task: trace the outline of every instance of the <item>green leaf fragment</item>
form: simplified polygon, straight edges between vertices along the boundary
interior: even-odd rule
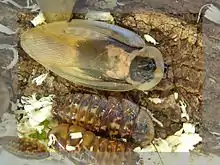
[[[49,120],[45,120],[39,124],[42,126],[42,124],[45,128],[48,127],[49,123],[50,125],[50,121]]]
[[[47,135],[46,131],[43,130],[41,134],[40,133],[36,131],[36,132],[29,135],[30,138],[32,138],[40,140],[46,140],[47,139]]]

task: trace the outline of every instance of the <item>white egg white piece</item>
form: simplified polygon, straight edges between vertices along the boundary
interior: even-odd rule
[[[71,140],[72,139],[77,139],[82,138],[82,133],[80,132],[76,132],[74,133],[70,133]]]
[[[145,34],[144,37],[146,41],[155,45],[159,44],[153,37],[147,34]]]

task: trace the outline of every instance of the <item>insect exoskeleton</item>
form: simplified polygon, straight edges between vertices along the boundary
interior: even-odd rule
[[[138,35],[132,31],[123,28],[118,26],[98,21],[94,21],[73,19],[71,22],[59,21],[35,27],[25,32],[21,35],[21,46],[26,53],[36,61],[59,76],[60,76],[78,85],[80,85],[101,90],[112,91],[128,91],[134,89],[143,90],[147,90],[151,89],[159,83],[163,77],[164,65],[162,53],[155,47],[145,45],[145,41]]]
[[[93,132],[87,131],[83,128],[79,126],[66,124],[61,124],[51,129],[48,135],[49,141],[48,145],[53,147],[57,150],[66,154],[70,158],[76,159],[80,157],[80,162],[95,163],[100,164],[104,164],[115,165],[123,164],[121,163],[128,164],[136,164],[136,162],[141,162],[141,159],[138,154],[132,151],[133,148],[127,143],[120,141],[115,140],[111,140],[97,136]],[[88,156],[90,157],[88,162]]]
[[[148,114],[144,107],[141,107],[134,103],[128,100],[124,99],[120,100],[114,97],[110,97],[106,98],[95,94],[85,94],[77,93],[65,97],[63,103],[58,103],[54,105],[53,110],[53,115],[59,119],[67,123],[76,124],[94,132],[103,132],[107,133],[111,137],[116,137],[115,135],[119,136],[122,138],[130,138],[139,146],[145,147],[147,145],[153,140],[154,136],[154,126],[151,118]]]

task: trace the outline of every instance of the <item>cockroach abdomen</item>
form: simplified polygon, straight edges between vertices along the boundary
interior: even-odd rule
[[[67,102],[62,105],[60,110],[56,109],[54,115],[61,118],[61,119],[70,124],[76,124],[85,128],[90,131],[94,131],[99,133],[103,133],[111,137],[132,138],[136,144],[144,144],[150,143],[154,136],[154,128],[151,117],[148,114],[145,109],[130,101],[125,99],[120,100],[116,98],[111,96],[107,99],[103,96],[92,94],[74,94],[66,98]],[[59,108],[58,106],[54,108]]]
[[[82,98],[81,99],[81,100],[79,104],[78,113],[76,115],[76,120],[78,121],[85,122],[86,120],[86,116],[89,112],[88,111],[88,107],[90,102],[91,96],[90,94],[84,94]]]
[[[120,124],[121,125],[120,130],[120,134],[124,135],[129,134],[131,136],[133,128],[134,123],[137,116],[139,112],[140,111],[139,106],[138,106],[132,102],[128,100],[124,99],[122,99],[121,103],[123,111],[123,119]]]
[[[120,121],[123,120],[123,110],[121,104],[118,99],[117,99],[113,97],[109,97],[108,100],[107,107],[107,111],[104,113],[103,118],[103,123],[104,121],[107,126],[108,124],[111,129],[117,129],[117,131],[120,127]]]
[[[128,143],[123,142],[116,140],[103,138],[95,135],[93,132],[87,131],[83,128],[75,125],[61,124],[51,130],[48,137],[54,137],[56,143],[50,143],[53,145],[62,153],[66,155],[72,161],[77,164],[83,162],[87,164],[93,163],[98,165],[107,164],[121,165],[122,164],[131,165],[135,164],[140,161],[140,157],[137,153],[133,152],[133,147]]]
[[[154,127],[153,122],[151,118],[148,114],[145,108],[141,107],[141,109],[136,119],[135,120],[135,125],[133,131],[132,138],[143,147],[144,147],[150,143],[153,140],[154,136]]]

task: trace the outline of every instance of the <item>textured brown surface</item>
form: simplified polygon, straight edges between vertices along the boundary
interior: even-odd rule
[[[129,29],[133,30],[142,36],[146,33],[155,38],[160,44],[156,46],[163,53],[165,62],[170,65],[167,76],[155,89],[147,94],[139,91],[132,91],[128,93],[112,93],[98,92],[107,95],[112,95],[131,99],[140,104],[150,109],[157,119],[158,119],[164,124],[165,128],[156,127],[156,135],[163,138],[172,134],[182,126],[182,121],[180,117],[181,110],[177,107],[178,103],[174,99],[171,94],[176,91],[187,101],[190,118],[192,122],[201,121],[202,110],[208,113],[203,113],[205,130],[204,135],[207,152],[213,152],[213,146],[215,146],[214,152],[218,153],[219,125],[218,121],[220,117],[217,112],[219,108],[219,96],[218,92],[219,86],[219,64],[219,27],[209,22],[202,28],[201,24],[197,25],[196,21],[200,7],[204,4],[212,1],[209,0],[185,1],[166,0],[162,1],[156,0],[135,0],[133,1],[127,1],[126,6],[114,9],[113,14],[118,24]],[[50,74],[43,85],[38,87],[30,83],[32,78],[45,72],[45,69],[31,59],[26,54],[22,53],[19,73],[20,79],[19,83],[21,88],[21,94],[29,95],[36,91],[42,95],[46,95],[50,93],[56,94],[56,96],[63,95],[74,92],[85,90],[84,88],[77,87],[67,81],[62,79],[54,74]],[[163,97],[166,101],[158,105],[153,104],[148,98],[148,96]],[[213,38],[206,41],[204,51],[201,30],[209,34]],[[95,6],[96,2],[101,0],[91,0],[89,4]],[[208,133],[208,129],[218,134]],[[206,77],[204,77],[204,68],[206,67]],[[202,106],[202,100],[205,100],[203,108]],[[208,66],[204,66],[205,62],[208,63]],[[205,86],[202,85],[205,79]],[[96,92],[96,91],[89,89],[89,91]]]
[[[119,136],[121,138],[126,138],[134,140],[134,145],[143,147],[151,143],[154,137],[154,128],[153,123],[149,115],[147,114],[145,109],[128,100],[124,99],[120,100],[116,97],[110,97],[106,98],[102,96],[87,94],[78,93],[71,95],[65,97],[61,103],[59,98],[57,103],[56,101],[54,105],[53,112],[54,116],[59,118],[70,124],[76,124],[83,127],[88,130],[95,132],[104,134],[111,137]]]
[[[86,153],[90,155],[89,157],[93,157],[94,156],[96,162],[90,162],[86,161],[86,164],[93,164],[102,165],[100,164],[119,165],[123,164],[127,165],[134,164],[139,161],[140,161],[139,155],[133,152],[133,148],[131,144],[116,140],[108,140],[110,139],[100,137],[95,135],[93,132],[87,131],[82,127],[77,126],[75,125],[61,124],[56,127],[55,127],[49,132],[49,136],[54,136],[58,139],[54,145],[56,149],[61,151],[66,150],[67,152],[75,156],[77,153],[82,154],[80,161],[84,161]],[[72,133],[81,133],[83,137],[77,138],[70,138]],[[67,145],[76,147],[75,148],[72,152],[65,149]]]
[[[186,32],[183,36],[187,39],[180,38],[176,40],[177,44],[171,40],[166,36],[172,35],[172,29],[174,30],[170,24],[174,19],[168,22],[163,16],[157,19],[159,23],[156,23],[156,34],[155,31],[155,27],[152,31],[152,26],[148,24],[150,18],[149,14],[145,14],[149,7],[154,8],[154,11],[158,9],[164,12],[168,15],[179,18],[189,23],[195,24],[200,7],[206,3],[210,3],[211,1],[199,0],[197,1],[174,1],[166,0],[161,2],[150,0],[144,8],[144,5],[140,5],[139,9],[135,9],[134,4],[131,8],[125,7],[126,10],[120,11],[125,14],[127,10],[129,14],[120,15],[119,23],[126,27],[130,27],[141,34],[148,32],[150,34],[158,40],[160,44],[158,47],[164,54],[166,63],[171,64],[170,72],[168,73],[169,83],[166,80],[160,83],[161,87],[160,89],[168,89],[174,85],[174,87],[187,101],[190,107],[191,111],[190,115],[192,115],[194,121],[198,120],[203,128],[204,150],[209,153],[219,154],[220,147],[219,146],[220,133],[219,120],[220,116],[219,111],[219,61],[220,49],[219,45],[220,35],[220,27],[205,19],[201,26],[198,28],[194,25],[187,25],[181,21],[180,25],[176,24],[179,27],[183,26],[186,30],[189,26],[193,27],[188,38]],[[171,33],[164,33],[165,28],[157,27],[162,21],[163,23],[162,27],[167,26]],[[199,42],[193,43],[195,37],[192,33],[199,34]],[[158,109],[156,111],[168,109],[163,107],[159,107],[155,105],[151,109]],[[161,93],[157,94],[153,91],[150,95],[161,95]],[[148,99],[144,104],[151,106]],[[172,115],[168,114],[166,117],[170,119]],[[219,5],[219,1],[212,1],[213,2]],[[161,130],[160,133],[167,131]],[[162,49],[167,46],[168,49]],[[163,35],[156,35],[161,34],[162,31]],[[133,11],[132,15],[130,11]],[[203,32],[201,37],[201,31]]]
[[[152,95],[157,95],[166,97],[174,91],[178,89],[178,93],[182,93],[182,97],[186,99],[192,109],[193,113],[189,112],[193,122],[195,115],[199,120],[201,115],[198,110],[199,110],[201,95],[203,60],[203,55],[201,45],[201,35],[196,25],[187,23],[180,19],[171,17],[171,16],[156,12],[152,13],[139,8],[136,12],[134,7],[134,13],[125,14],[121,13],[122,9],[116,9],[114,13],[117,23],[122,26],[134,30],[142,36],[147,33],[151,35],[159,42],[158,49],[160,49],[163,54],[165,62],[170,65],[168,75],[156,88],[157,92],[152,92]],[[51,73],[43,84],[43,86],[36,86],[30,81],[35,77],[47,71],[40,65],[35,62],[23,52],[21,50],[20,63],[20,68],[19,75],[21,94],[29,95],[36,91],[38,94],[45,95],[52,93],[58,97],[66,94],[84,90],[84,88],[76,87],[71,83]],[[171,135],[180,128],[181,128],[182,124],[180,117],[181,110],[177,106],[177,101],[167,99],[173,102],[175,107],[167,103],[160,105],[160,108],[155,106],[147,99],[147,95],[141,92],[117,93],[111,92],[113,93],[101,92],[97,92],[107,95],[117,95],[126,98],[126,97],[131,98],[138,103],[150,109],[155,115],[166,127],[162,129],[157,127],[156,132],[156,136],[165,138],[167,135]],[[196,75],[198,79],[193,78]],[[91,91],[95,90],[89,89]]]
[[[181,110],[178,106],[178,104],[171,95],[175,90],[179,94],[181,98],[185,100],[188,105],[187,109],[189,113],[192,122],[197,122],[201,120],[201,107],[203,90],[204,68],[204,56],[202,44],[202,37],[200,25],[192,24],[188,23],[182,19],[160,12],[153,12],[144,7],[136,9],[131,13],[126,16],[120,13],[125,10],[117,9],[115,13],[116,19],[120,25],[131,29],[137,32],[141,35],[148,34],[155,38],[159,43],[156,47],[162,52],[165,63],[170,66],[166,77],[150,92],[147,95],[139,92],[135,93],[131,93],[133,99],[151,110],[155,115],[164,125],[165,129],[156,126],[156,134],[160,137],[164,138],[180,128],[182,121],[180,117]],[[155,97],[164,97],[166,101],[158,105],[151,102],[147,97]]]

